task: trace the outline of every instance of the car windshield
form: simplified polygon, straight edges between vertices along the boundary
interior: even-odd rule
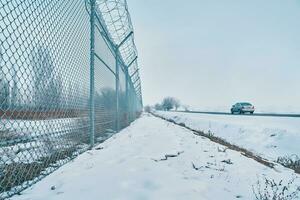
[[[249,103],[241,103],[242,106],[253,106]]]

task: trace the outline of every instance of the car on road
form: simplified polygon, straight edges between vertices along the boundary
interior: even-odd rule
[[[239,102],[235,104],[231,107],[231,114],[237,113],[241,114],[248,113],[253,114],[255,110],[254,106],[250,103],[246,102]]]

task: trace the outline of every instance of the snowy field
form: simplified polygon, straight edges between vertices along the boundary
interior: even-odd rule
[[[238,152],[229,150],[222,146],[212,142],[205,138],[198,136],[183,128],[150,115],[145,114],[130,126],[92,150],[84,153],[71,162],[65,165],[32,187],[26,190],[20,195],[13,197],[12,200],[80,200],[84,199],[95,200],[103,199],[108,200],[150,200],[154,199],[171,200],[178,199],[183,200],[223,200],[244,199],[251,200],[255,199],[253,191],[260,191],[256,181],[266,178],[278,182],[283,179],[282,188],[290,179],[297,178],[288,190],[293,189],[300,184],[299,177],[291,170],[278,166],[272,169],[242,155]],[[261,187],[265,186],[263,181]]]
[[[229,142],[245,148],[253,152],[270,160],[276,161],[278,157],[300,155],[300,118],[278,117],[266,117],[242,115],[215,115],[192,113],[168,112],[160,111],[155,113],[168,119],[172,119],[178,123],[183,123],[187,126],[196,130],[202,131],[206,133],[210,132],[216,136],[224,139]]]
[[[80,143],[80,139],[89,137],[83,135],[84,129],[81,127],[86,127],[87,119],[83,118],[67,118],[63,119],[39,120],[0,120],[0,125],[0,148],[0,168],[1,164],[22,163],[31,163],[51,155],[55,152],[77,146],[81,148],[86,148],[87,145]]]

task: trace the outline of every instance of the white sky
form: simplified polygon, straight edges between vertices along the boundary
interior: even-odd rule
[[[139,61],[141,72],[144,104],[153,104],[160,101],[164,96],[175,96],[183,103],[200,108],[229,106],[238,101],[251,101],[258,107],[272,106],[277,108],[297,105],[300,101],[300,1],[296,0],[262,0],[189,0],[185,1],[173,0],[128,0],[129,8],[135,30],[136,43],[139,51]]]

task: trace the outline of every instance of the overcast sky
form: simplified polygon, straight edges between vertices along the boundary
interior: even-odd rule
[[[294,0],[179,0],[127,0],[135,31],[136,44],[139,51],[139,62],[141,71],[144,104],[153,104],[160,101],[164,96],[175,96],[183,103],[199,108],[231,106],[236,101],[251,101],[258,107],[272,106],[277,108],[300,104],[300,0]]]

